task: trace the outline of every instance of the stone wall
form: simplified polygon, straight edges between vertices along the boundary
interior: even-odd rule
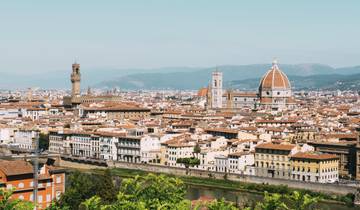
[[[226,178],[227,180],[259,184],[282,185],[286,185],[291,188],[303,189],[320,192],[331,194],[340,194],[344,195],[348,193],[356,193],[357,189],[356,187],[349,186],[338,184],[326,184],[316,183],[302,182],[291,180],[272,178],[263,177],[232,174],[228,173]],[[108,167],[130,169],[146,171],[148,172],[159,173],[159,172],[171,175],[182,176],[186,176],[186,169],[184,168],[171,167],[159,165],[138,164],[134,163],[118,162],[108,161]],[[200,170],[196,169],[190,169],[188,175],[191,176],[205,178],[209,178],[211,173],[212,178],[220,179],[224,179],[225,173]],[[75,162],[63,160],[61,160],[60,165],[63,167],[67,167],[81,169],[105,169],[106,167],[89,164]]]
[[[355,193],[358,189],[355,187],[338,184],[331,184],[313,183],[282,179],[253,176],[233,174],[227,174],[227,179],[233,181],[245,182],[250,183],[260,184],[281,185],[286,185],[291,188],[305,189],[308,190],[326,193],[335,194],[340,194]],[[173,175],[182,176],[186,175],[186,168],[179,168],[157,165],[138,164],[119,162],[108,162],[109,167],[123,168],[130,169],[134,169],[157,173],[159,172]],[[194,169],[190,169],[188,175],[192,176],[205,178],[209,178],[209,174],[211,174],[211,177],[218,179],[224,179],[226,173],[216,172],[211,172],[202,170]]]

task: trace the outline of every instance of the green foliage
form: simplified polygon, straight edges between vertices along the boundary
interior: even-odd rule
[[[42,151],[48,150],[49,148],[49,136],[48,134],[40,133],[39,138],[39,149]]]
[[[101,209],[101,199],[98,195],[94,196],[81,203],[79,206],[79,210],[96,210]]]
[[[151,209],[155,209],[166,204],[172,205],[179,203],[184,200],[186,189],[184,183],[180,179],[168,177],[161,175],[157,176],[153,174],[148,175],[143,177],[137,176],[132,179],[126,179],[122,182],[118,196],[118,200],[121,201],[143,202],[147,208]]]
[[[48,208],[47,206],[46,210],[70,210],[70,207],[68,206],[62,205],[61,207],[60,203],[56,202],[52,202],[52,203]]]
[[[274,194],[270,194],[267,192],[265,192],[263,202],[260,202],[256,205],[255,209],[258,210],[287,210],[288,208],[284,202],[282,201],[282,197],[281,195],[276,193]]]
[[[62,196],[59,202],[56,206],[67,207],[71,209],[77,209],[81,202],[92,197],[96,195],[101,198],[103,203],[110,203],[116,200],[116,195],[117,191],[113,183],[110,171],[106,170],[103,174],[92,174],[82,173],[78,171],[73,172],[69,177],[68,181],[69,185],[66,191]]]
[[[199,159],[194,157],[189,157],[191,158],[179,158],[177,159],[177,163],[182,164],[184,164],[185,167],[188,168],[191,166],[192,167],[199,165],[200,165],[200,161]]]
[[[180,180],[176,178],[167,177],[163,175],[157,176],[153,174],[149,174],[146,176],[136,176],[135,178],[125,179],[122,182],[116,201],[110,204],[103,205],[100,196],[95,196],[83,202],[78,208],[83,210],[124,209],[137,209],[156,209],[160,210],[164,209],[179,209],[177,210],[190,209],[191,204],[190,201],[184,199],[186,191],[184,183]]]
[[[293,210],[305,210],[310,209],[311,206],[319,201],[319,198],[317,197],[313,197],[308,194],[306,194],[296,191],[293,192],[293,193],[289,195],[285,195],[285,197],[289,202],[289,208]]]
[[[194,145],[193,153],[195,153],[196,154],[201,152],[201,149],[198,143],[196,143],[195,147]]]
[[[237,209],[232,203],[228,202],[226,202],[224,198],[223,198],[219,200],[215,200],[209,203],[207,207],[208,209],[209,210],[235,210]]]
[[[0,209],[3,210],[30,210],[34,208],[34,205],[30,202],[24,201],[17,199],[11,199],[11,197],[13,193],[13,189],[9,190],[7,190],[0,188]]]

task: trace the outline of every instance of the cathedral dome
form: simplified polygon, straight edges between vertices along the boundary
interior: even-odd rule
[[[291,87],[290,83],[286,75],[278,68],[277,62],[275,59],[272,64],[272,68],[264,75],[260,82],[259,89],[260,91],[264,90],[281,89],[290,89]]]

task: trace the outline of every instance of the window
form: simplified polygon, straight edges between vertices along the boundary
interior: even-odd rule
[[[18,188],[24,188],[24,183],[20,182],[18,185]]]
[[[46,196],[46,202],[50,202],[51,200],[51,196],[52,195],[48,194]]]
[[[56,178],[56,182],[57,184],[61,183],[61,177],[59,176],[57,177]]]
[[[42,195],[39,195],[38,198],[38,202],[41,203],[43,202],[43,198]]]

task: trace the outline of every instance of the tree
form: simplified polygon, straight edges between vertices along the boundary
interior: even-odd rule
[[[94,187],[97,189],[96,194],[97,195],[102,198],[103,202],[107,203],[111,203],[115,201],[116,199],[117,190],[116,189],[114,185],[110,169],[106,169],[103,175],[96,175],[95,178],[95,182],[94,182],[96,186]]]
[[[88,199],[80,204],[79,206],[79,210],[100,210],[101,208],[101,199],[98,195],[94,196],[89,199]]]
[[[69,185],[64,193],[61,197],[58,203],[54,204],[54,208],[57,207],[68,207],[71,209],[76,209],[79,207],[80,203],[96,195],[101,198],[103,204],[111,203],[117,200],[116,199],[117,191],[113,183],[112,175],[110,170],[105,170],[103,174],[98,174],[82,173],[78,171],[75,171],[69,175],[69,179],[68,181]]]
[[[45,151],[49,149],[49,136],[48,134],[40,133],[39,138],[39,147],[40,151]]]
[[[237,209],[232,203],[228,202],[226,202],[224,198],[223,198],[219,200],[215,200],[209,203],[207,207],[208,209],[209,210],[235,210]]]
[[[91,174],[82,173],[78,171],[74,171],[76,172],[71,173],[69,177],[69,182],[68,180],[69,185],[66,190],[64,194],[61,197],[58,203],[58,206],[63,207],[67,206],[71,209],[77,209],[82,201],[83,201],[95,195],[97,191],[95,187],[94,179]]]
[[[167,177],[163,175],[158,176],[153,174],[149,174],[143,177],[137,176],[132,179],[126,179],[122,182],[118,196],[118,201],[122,202],[123,201],[140,202],[144,203],[146,208],[152,209],[156,209],[161,206],[165,205],[172,205],[177,204],[183,201],[186,191],[185,185],[181,180],[177,178]]]
[[[192,157],[190,158],[178,158],[176,162],[180,164],[183,164],[185,166],[186,170],[186,174],[188,174],[190,165],[192,167],[199,165],[200,165],[200,160],[198,158]]]
[[[30,202],[24,201],[17,199],[11,199],[11,197],[13,193],[13,189],[9,190],[7,190],[0,188],[0,209],[3,210],[29,210],[34,208],[34,205]]]
[[[288,208],[284,202],[282,200],[282,196],[279,194],[278,193],[270,194],[267,192],[265,192],[265,194],[263,202],[258,202],[255,208],[257,210],[287,210]]]
[[[145,210],[150,209],[167,210],[174,209],[176,210],[191,209],[191,202],[184,199],[186,191],[184,183],[180,180],[176,178],[167,177],[162,175],[147,174],[149,175],[143,177],[137,176],[134,178],[124,179],[121,185],[116,202],[105,204],[99,196],[93,196],[92,198],[88,199],[80,204],[79,209],[84,210],[106,210],[110,209]]]
[[[196,143],[196,145],[194,147],[193,153],[197,154],[201,152],[201,149],[198,143]]]
[[[294,191],[293,193],[289,195],[285,195],[285,198],[291,202],[289,202],[290,208],[290,209],[295,210],[303,210],[310,209],[312,205],[313,205],[319,201],[319,197],[312,197],[311,195],[298,192],[299,191]]]

